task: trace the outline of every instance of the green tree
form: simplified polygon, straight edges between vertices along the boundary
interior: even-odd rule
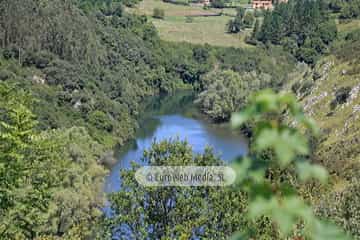
[[[243,27],[243,23],[242,19],[238,18],[240,17],[235,17],[235,19],[229,20],[227,24],[227,29],[228,33],[237,33],[241,31]]]
[[[59,157],[58,164],[62,164],[63,168],[59,171],[55,172],[60,179],[57,186],[52,189],[52,198],[48,210],[46,225],[42,226],[41,230],[42,236],[64,236],[64,239],[71,239],[70,237],[79,236],[73,239],[86,239],[94,235],[96,230],[96,226],[101,219],[103,213],[101,207],[104,205],[105,199],[102,193],[103,189],[104,178],[107,172],[100,163],[101,157],[105,151],[104,147],[92,139],[85,128],[73,127],[68,129],[60,129],[52,131],[41,132],[41,138],[46,139],[47,145],[53,146],[57,143],[61,143],[59,148],[52,149]]]
[[[243,18],[243,23],[246,28],[251,28],[253,25],[255,20],[254,15],[252,12],[248,11],[247,11]]]
[[[55,164],[49,169],[49,160],[53,155],[47,152],[46,146],[36,133],[34,129],[36,122],[32,113],[27,106],[32,102],[31,98],[27,93],[20,91],[16,91],[14,86],[10,86],[0,83],[0,112],[2,113],[0,119],[0,234],[0,239],[29,239],[34,238],[42,225],[46,222],[47,210],[50,200],[50,187],[57,183],[57,178],[52,175],[57,168]]]
[[[162,9],[158,8],[154,8],[153,11],[153,15],[152,15],[154,18],[163,19],[165,18],[165,11]]]
[[[344,1],[340,12],[340,18],[343,19],[347,19],[358,18],[360,15],[360,4],[358,1],[354,0],[350,0],[348,1]]]
[[[253,39],[257,39],[258,37],[258,36],[260,29],[260,22],[257,18],[255,22],[255,23],[251,37]]]
[[[246,13],[246,9],[242,7],[237,7],[236,10],[236,16],[237,16],[241,19],[243,19]]]
[[[335,22],[332,18],[332,20],[329,20],[323,23],[319,26],[319,33],[321,38],[326,45],[330,44],[332,42],[336,39],[337,35],[337,27]]]
[[[314,63],[316,60],[314,53],[321,54],[325,53],[333,40],[335,40],[337,34],[336,23],[330,18],[329,13],[321,0],[312,1],[302,0],[297,1],[289,1],[289,3],[282,3],[275,5],[275,9],[272,11],[266,11],[264,18],[263,23],[257,36],[257,40],[267,44],[269,42],[278,45],[282,45],[292,53],[300,61],[304,61],[310,63]],[[294,42],[300,49],[305,49],[306,53],[300,53],[301,50],[294,49],[289,47],[294,46]]]
[[[216,121],[221,121],[229,119],[231,113],[235,111],[238,107],[242,106],[245,102],[245,91],[248,86],[246,81],[242,81],[242,77],[237,73],[230,70],[226,70],[228,71],[223,71],[212,73],[203,78],[205,89],[202,93],[200,93],[195,103],[200,104],[203,111]]]
[[[236,15],[234,19],[228,21],[227,26],[227,31],[230,33],[236,33],[240,32],[243,28],[244,27],[248,27],[248,24],[254,19],[250,20],[251,16],[249,15],[246,18],[246,20],[245,20],[246,12],[245,8],[241,7],[238,7],[236,10]],[[249,14],[251,13],[247,13]],[[251,23],[252,25],[252,22]]]
[[[131,170],[121,170],[121,190],[110,195],[111,208],[114,212],[114,217],[108,219],[107,228],[108,232],[123,238],[142,239],[189,239],[194,236],[206,239],[225,239],[231,236],[237,226],[245,226],[244,217],[246,196],[240,191],[236,191],[231,187],[144,187],[137,182],[134,175],[139,165],[133,164]],[[152,166],[209,166],[223,165],[222,161],[215,156],[210,149],[206,149],[204,153],[199,155],[194,155],[190,146],[185,142],[175,140],[154,143],[151,149],[145,152],[142,160],[144,164]]]
[[[225,0],[214,0],[212,1],[211,2],[211,6],[215,8],[224,8],[225,6]]]

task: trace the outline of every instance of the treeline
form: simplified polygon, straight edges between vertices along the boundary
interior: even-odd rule
[[[141,106],[140,102],[147,96],[162,93],[169,93],[194,81],[208,68],[206,63],[194,58],[193,48],[187,46],[179,50],[173,45],[162,45],[158,38],[155,28],[147,21],[146,17],[129,15],[124,12],[122,3],[132,3],[123,1],[67,1],[8,0],[0,2],[0,180],[0,239],[87,239],[95,237],[97,223],[101,219],[103,203],[102,186],[106,172],[102,164],[111,161],[111,154],[105,153],[116,144],[122,144],[133,136]]]
[[[330,0],[329,3],[329,7],[332,11],[333,12],[339,14],[339,18],[342,19],[350,19],[359,18],[360,16],[360,2],[356,0]]]
[[[324,2],[320,0],[315,1],[307,0],[300,0],[298,1],[289,1],[289,3],[281,3],[276,5],[274,11],[266,11],[261,27],[255,27],[254,29],[253,38],[265,44],[270,43],[277,45],[281,45],[296,57],[298,61],[302,61],[310,64],[314,64],[320,55],[328,52],[330,45],[337,35],[337,29],[335,20],[331,18],[328,9],[328,5]]]
[[[86,239],[94,237],[101,215],[103,197],[100,193],[105,170],[102,165],[112,159],[105,152],[115,145],[122,144],[133,137],[144,99],[152,95],[169,94],[180,88],[194,88],[202,93],[199,101],[204,111],[217,121],[228,120],[231,111],[236,110],[244,104],[251,90],[259,87],[280,86],[286,81],[286,76],[296,63],[292,57],[277,47],[266,49],[240,49],[168,43],[161,41],[154,26],[143,16],[130,15],[124,11],[124,4],[130,6],[138,1],[121,1],[5,0],[0,2],[0,79],[1,83],[0,124],[0,239]],[[226,94],[230,108],[223,109],[219,101]],[[230,80],[220,84],[216,77],[227,78],[229,74]],[[251,86],[239,98],[235,97],[247,85]],[[232,86],[234,76],[237,85],[243,86],[235,91]],[[219,85],[224,91],[212,93]],[[24,98],[23,92],[30,96]],[[215,93],[216,102],[212,100]]]
[[[28,87],[32,87],[40,101],[35,111],[39,118],[41,129],[64,127],[75,125],[86,127],[94,138],[101,143],[110,146],[121,144],[132,136],[135,125],[133,120],[137,117],[139,110],[139,103],[145,96],[161,93],[169,93],[180,87],[193,76],[185,72],[187,68],[198,68],[199,63],[192,59],[192,48],[185,52],[190,55],[179,59],[181,53],[172,46],[166,46],[174,49],[171,54],[165,55],[159,42],[156,29],[147,21],[146,17],[129,15],[124,12],[122,4],[118,2],[100,1],[95,1],[87,14],[75,4],[70,1],[45,1],[40,4],[34,0],[24,1],[3,1],[0,6],[1,10],[1,33],[0,40],[2,48],[2,57],[6,62],[1,70],[2,80],[11,81],[19,81]],[[36,70],[30,77],[43,84],[31,84],[35,81],[24,81],[13,79],[23,67],[32,68]],[[175,62],[180,67],[174,68],[175,63],[170,65],[166,62]],[[81,5],[84,1],[77,1]]]
[[[234,19],[230,20],[229,21],[227,24],[227,31],[230,33],[237,33],[245,29],[246,28],[250,28],[253,26],[255,19],[254,13],[249,11],[246,11],[246,9],[242,7],[238,7],[236,10],[236,15]]]
[[[289,54],[284,53],[281,47],[271,46],[268,48],[245,49],[223,48],[217,49],[216,55],[218,67],[214,70],[208,73],[201,75],[198,82],[200,92],[197,97],[196,103],[200,106],[201,110],[215,122],[219,122],[228,121],[232,113],[241,109],[246,105],[249,96],[255,91],[266,88],[271,88],[279,90],[289,80],[288,75],[295,67],[296,63],[296,59]]]

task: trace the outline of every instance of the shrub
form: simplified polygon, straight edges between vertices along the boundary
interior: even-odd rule
[[[53,55],[51,53],[43,51],[44,52],[32,53],[34,52],[29,52],[25,54],[25,56],[23,64],[26,66],[28,66],[35,65],[37,68],[42,69],[46,68],[52,60],[53,59]]]
[[[345,38],[346,41],[350,41],[354,42],[355,41],[359,41],[360,39],[360,29],[357,29],[347,34]]]
[[[241,19],[237,17],[235,19],[231,20],[229,20],[226,26],[227,28],[228,33],[237,33],[241,31],[243,26],[243,23]]]
[[[104,112],[97,110],[93,112],[92,112],[89,117],[89,123],[95,126],[96,126],[96,128],[100,130],[104,130],[109,132],[112,131],[113,127],[113,126],[110,119],[109,118]]]
[[[340,89],[335,92],[335,99],[330,103],[331,109],[337,108],[335,107],[338,105],[340,105],[346,103],[347,100],[350,95],[351,87],[341,87]]]
[[[316,50],[312,48],[311,48],[301,47],[303,48],[299,48],[296,54],[296,58],[300,61],[302,61],[308,64],[313,65],[315,64],[318,58],[318,54]]]
[[[186,23],[190,23],[194,22],[194,17],[190,16],[187,16],[186,19]]]
[[[1,70],[0,73],[0,80],[3,81],[4,81],[12,77],[12,73],[4,69],[5,70]]]
[[[214,0],[211,2],[211,6],[215,8],[224,8],[225,6],[225,1],[223,0]]]
[[[253,26],[255,19],[254,14],[252,12],[248,11],[247,11],[243,18],[243,22],[245,27],[250,28]]]
[[[13,58],[18,58],[19,56],[19,52],[20,50],[18,46],[12,45],[14,46],[11,46],[3,50],[3,57],[8,60],[8,59]]]
[[[339,17],[342,19],[349,19],[358,18],[360,15],[360,2],[356,0],[348,0],[350,1],[346,1],[341,10],[340,15]]]
[[[165,17],[165,11],[162,9],[158,8],[154,8],[153,13],[153,17],[159,19],[164,19]]]

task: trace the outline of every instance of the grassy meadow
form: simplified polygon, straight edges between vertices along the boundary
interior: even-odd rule
[[[192,6],[178,5],[169,3],[165,3],[161,0],[147,0],[141,2],[136,8],[127,10],[137,14],[144,14],[148,16],[152,16],[154,8],[159,8],[165,10],[165,18],[162,20],[152,18],[152,21],[158,30],[160,37],[165,40],[176,42],[188,42],[196,44],[205,44],[205,43],[216,46],[237,47],[251,47],[251,45],[246,44],[244,41],[245,36],[251,32],[250,28],[238,34],[228,34],[226,31],[226,25],[229,20],[232,19],[231,15],[235,15],[236,12],[234,8],[220,9],[210,9],[206,10],[199,6]],[[208,15],[220,13],[221,11],[227,15],[215,16],[205,16]]]

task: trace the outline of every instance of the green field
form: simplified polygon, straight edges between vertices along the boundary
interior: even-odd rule
[[[222,12],[227,14],[234,15],[235,13],[235,9],[213,9],[205,10],[199,6],[188,6],[165,3],[160,0],[144,0],[134,9],[128,9],[128,11],[138,14],[144,14],[151,17],[154,8],[162,8],[165,12],[165,20],[151,19],[158,30],[161,38],[168,41],[183,42],[188,42],[196,44],[204,44],[206,43],[217,46],[236,47],[252,47],[243,41],[245,37],[251,30],[249,29],[239,34],[230,34],[226,33],[226,24],[232,17],[223,15],[221,16],[200,16],[203,15],[214,14]],[[187,16],[194,16],[191,22],[187,22]]]

